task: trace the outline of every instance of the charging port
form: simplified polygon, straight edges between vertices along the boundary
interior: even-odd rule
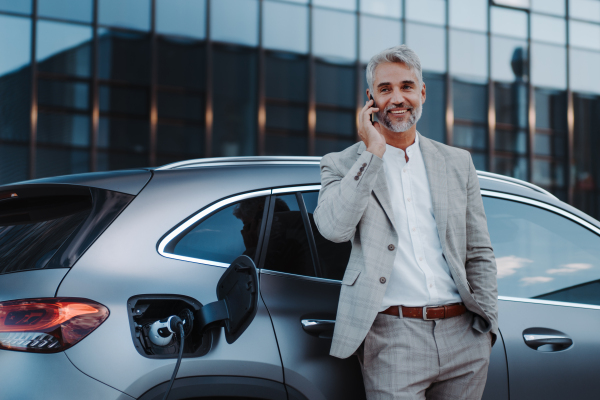
[[[171,341],[163,346],[156,346],[150,339],[150,325],[156,321],[166,316],[177,315],[181,317],[186,314],[185,309],[191,311],[190,315],[194,315],[202,308],[202,304],[190,297],[174,295],[139,295],[128,299],[128,313],[132,337],[136,350],[142,355],[149,358],[177,358],[179,350],[179,343],[174,334]],[[192,330],[186,334],[183,357],[199,357],[205,355],[210,349],[212,341],[212,335],[209,330],[202,334],[200,325],[194,324]]]

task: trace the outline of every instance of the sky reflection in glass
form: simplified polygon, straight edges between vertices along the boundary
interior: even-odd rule
[[[569,40],[569,45],[577,47],[595,50],[600,50],[600,25],[593,24],[582,22],[570,21]]]
[[[39,20],[37,28],[37,34],[36,61],[39,63],[51,57],[74,49],[91,41],[93,33],[92,28],[79,25]],[[67,66],[68,71],[59,71],[85,77],[90,75],[90,59],[79,59],[75,57],[74,62]],[[84,57],[89,57],[89,52],[82,52]]]
[[[562,45],[566,44],[566,23],[565,19],[533,14],[531,15],[531,36],[532,40],[540,41]]]
[[[523,11],[513,10],[497,7],[491,7],[491,32],[495,34],[525,39],[527,39],[528,34],[527,17],[527,13]]]
[[[600,53],[585,50],[581,50],[572,48],[570,51],[570,69],[569,67],[570,82],[571,90],[579,92],[600,94],[600,74],[597,72],[600,71]]]
[[[93,15],[93,0],[38,0],[38,15],[41,17],[46,17],[70,20],[87,23],[91,23]]]
[[[401,23],[398,21],[367,16],[360,16],[360,22],[361,26],[360,33],[360,61],[367,64],[371,57],[383,50],[401,44]]]
[[[558,89],[566,89],[566,47],[537,43],[532,43],[531,52],[531,76],[532,84],[537,87],[553,88]]]
[[[0,0],[0,11],[14,12],[15,13],[31,14],[32,4],[32,0]]]
[[[551,14],[559,16],[565,16],[565,12],[566,8],[565,4],[565,0],[531,0],[531,10],[535,12],[539,12],[544,13]]]
[[[99,0],[99,23],[105,25],[142,30],[150,30],[150,22],[151,0]]]
[[[29,18],[16,17],[0,15],[0,54],[3,54],[0,58],[0,77],[7,74],[24,67],[28,65],[30,61],[31,45],[31,22]]]
[[[362,13],[381,16],[391,18],[400,18],[402,13],[402,0],[360,0],[360,12]]]
[[[210,28],[212,40],[242,44],[253,46],[258,45],[258,20],[259,12],[257,0],[219,0],[218,2],[212,1],[210,13],[211,21]]]
[[[264,47],[269,49],[289,51],[305,54],[308,52],[308,8],[305,6],[269,1],[264,1],[263,6],[263,17],[262,34]]]
[[[511,60],[515,55],[515,51],[519,49],[526,54],[527,48],[527,42],[524,40],[513,39],[498,37],[492,37],[491,45],[492,47],[491,52],[491,74],[492,80],[502,82],[511,82],[515,81],[516,77],[511,64]]]
[[[158,33],[187,36],[199,39],[204,39],[206,35],[206,0],[157,0],[156,5],[156,29]]]
[[[450,30],[450,73],[455,76],[459,76],[471,80],[482,83],[487,79],[488,71],[488,61],[487,50],[488,46],[486,34],[472,33],[469,32]]]
[[[430,24],[445,25],[446,21],[446,4],[444,0],[406,0],[406,18],[412,21],[424,22]]]
[[[570,18],[574,18],[596,22],[600,22],[600,1],[596,0],[569,0],[569,14]]]
[[[487,16],[488,0],[449,0],[449,22],[451,27],[473,30],[484,32],[487,32]]]
[[[406,30],[406,44],[411,48],[419,55],[423,69],[432,72],[446,72],[446,32],[444,28],[440,27],[435,27],[417,24],[407,23]]]
[[[356,59],[356,47],[355,43],[356,31],[356,18],[355,14],[315,8],[313,11],[313,27],[312,44],[314,54],[321,57],[325,57],[336,58],[341,60],[352,61]]]

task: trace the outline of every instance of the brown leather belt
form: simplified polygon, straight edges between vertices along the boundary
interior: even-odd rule
[[[442,306],[426,307],[414,307],[392,306],[380,313],[389,315],[400,316],[399,311],[401,307],[403,317],[423,319],[426,320],[434,320],[455,317],[464,314],[467,310],[463,303],[456,303]]]

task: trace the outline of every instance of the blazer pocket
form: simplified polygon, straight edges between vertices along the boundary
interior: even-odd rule
[[[356,281],[361,272],[361,270],[347,269],[344,275],[342,282],[343,285],[349,285],[349,286],[353,285]]]

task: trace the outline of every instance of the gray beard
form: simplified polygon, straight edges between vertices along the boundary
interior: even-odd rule
[[[388,111],[399,106],[395,105],[389,105],[386,109],[381,112],[378,112],[377,115],[378,120],[384,127],[393,132],[404,132],[406,131],[418,122],[421,117],[423,107],[421,103],[417,108],[411,108],[410,116],[407,121],[399,122],[392,122],[389,116]]]

